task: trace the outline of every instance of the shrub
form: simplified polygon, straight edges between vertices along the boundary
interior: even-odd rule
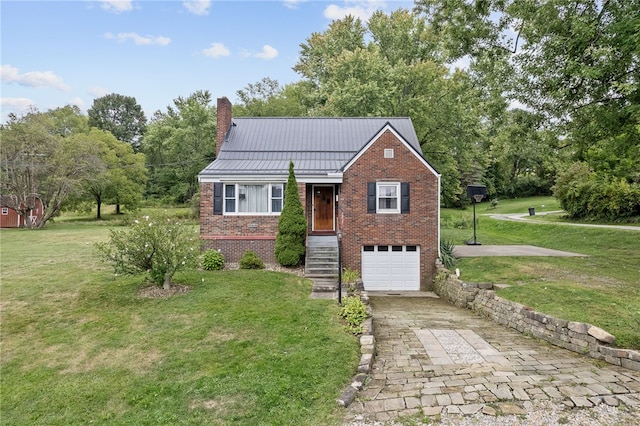
[[[243,253],[243,255],[240,260],[240,266],[239,264],[240,269],[264,269],[264,263],[254,251],[248,250]]]
[[[455,246],[453,242],[449,240],[441,240],[440,245],[440,259],[442,263],[445,268],[451,270],[456,265],[457,259],[454,253]]]
[[[196,266],[199,252],[199,239],[193,226],[188,225],[176,219],[163,216],[150,217],[145,215],[143,218],[134,220],[125,230],[110,230],[110,241],[106,243],[97,243],[96,247],[103,260],[112,263],[116,273],[134,274],[142,272],[147,272],[154,283],[168,289],[174,274],[179,270]]]
[[[640,215],[640,186],[636,183],[630,183],[621,178],[607,178],[601,177],[590,171],[586,163],[574,163],[564,172],[559,175],[554,190],[554,195],[559,200],[562,207],[571,217],[579,219],[597,219],[613,221],[632,218]]]
[[[299,197],[296,179],[294,173],[294,165],[291,161],[289,164],[289,174],[284,201],[284,205],[278,223],[278,233],[276,237],[275,250],[275,257],[279,264],[283,266],[299,266],[306,251],[305,242],[307,226],[303,208]]]
[[[359,271],[348,268],[343,268],[342,275],[342,282],[346,283],[350,283],[360,278],[360,274]]]
[[[356,335],[362,333],[362,325],[364,321],[368,316],[366,307],[360,298],[361,297],[354,296],[350,297],[343,298],[343,306],[339,312],[340,316],[345,319],[347,325],[346,326],[347,330]]]
[[[562,208],[567,212],[569,216],[576,218],[583,218],[588,216],[587,202],[589,195],[593,190],[593,174],[586,163],[580,162],[576,162],[558,175],[556,182],[553,188],[553,194],[559,201]]]
[[[208,270],[221,270],[224,268],[224,264],[225,260],[223,255],[217,250],[209,249],[204,252],[202,258],[202,265],[203,269]]]
[[[200,217],[200,192],[196,192],[192,197],[190,201],[190,208],[192,216],[192,218],[197,219],[201,218]]]

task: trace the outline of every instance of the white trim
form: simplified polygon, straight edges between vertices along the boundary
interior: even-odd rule
[[[336,208],[335,201],[336,193],[334,185],[312,185],[312,195],[311,199],[312,209],[311,215],[312,219],[312,231],[330,231],[328,230],[316,230],[315,225],[315,188],[317,187],[332,188],[332,193],[331,197],[333,205],[332,212],[333,217],[332,222],[333,227],[332,227],[331,231],[336,231]]]
[[[401,214],[401,182],[388,182],[382,181],[380,182],[376,182],[376,214]],[[380,186],[392,186],[396,187],[396,209],[380,209],[380,204],[379,202],[380,198],[393,198],[391,197],[381,197],[380,192]]]
[[[392,132],[397,139],[406,146],[411,153],[422,162],[425,167],[434,175],[439,177],[440,175],[426,160],[420,152],[419,154],[412,145],[408,143],[406,139],[396,131],[390,123],[386,123],[377,134],[373,136],[369,142],[344,166],[343,173],[347,171],[384,133],[388,130]]]
[[[288,175],[218,175],[214,176],[208,175],[199,175],[198,178],[199,183],[247,183],[245,182],[254,183],[286,183],[288,179]],[[343,179],[343,172],[337,173],[330,173],[322,175],[314,175],[296,176],[297,183],[314,184],[329,184],[342,183]]]
[[[280,216],[281,212],[284,207],[284,182],[228,182],[223,185],[222,204],[222,214],[226,216]],[[246,185],[267,186],[267,205],[268,211],[262,212],[238,212],[239,204],[239,185]],[[275,199],[280,199],[282,203],[280,212],[272,212],[272,193],[274,185],[282,185],[282,196]],[[226,196],[226,192],[227,186],[234,186],[234,198],[233,196],[235,211],[231,212],[226,212],[227,200],[231,199]]]

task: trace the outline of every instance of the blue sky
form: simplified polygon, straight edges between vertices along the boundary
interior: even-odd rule
[[[236,91],[265,77],[276,79],[283,85],[301,79],[292,69],[297,61],[299,46],[314,32],[324,32],[332,20],[351,14],[365,20],[376,10],[392,11],[402,7],[410,9],[413,2],[396,0],[324,1],[289,0],[269,1],[170,0],[28,1],[0,0],[1,30],[1,84],[0,88],[2,123],[6,121],[8,112],[22,113],[32,105],[42,111],[70,104],[77,105],[85,112],[96,98],[112,92],[135,97],[149,119],[156,110],[164,110],[179,96],[185,97],[197,90],[209,90],[214,97],[226,96],[236,102]]]

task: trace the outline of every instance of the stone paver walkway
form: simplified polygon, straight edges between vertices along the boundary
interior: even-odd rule
[[[395,419],[400,416],[450,414],[472,414],[501,407],[516,414],[525,414],[535,400],[550,400],[571,407],[590,407],[600,404],[640,407],[640,373],[595,361],[590,358],[556,347],[501,326],[490,320],[432,297],[385,297],[372,295],[374,334],[376,341],[376,356],[370,380],[347,410],[346,422],[356,419],[381,422]]]

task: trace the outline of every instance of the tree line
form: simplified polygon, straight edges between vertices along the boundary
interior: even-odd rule
[[[490,198],[555,194],[565,209],[574,217],[616,220],[640,217],[640,103],[638,59],[640,55],[640,8],[637,0],[557,0],[541,3],[534,0],[416,0],[413,10],[399,9],[391,13],[375,12],[366,22],[350,16],[332,22],[324,32],[312,34],[301,44],[295,69],[301,80],[285,85],[267,77],[238,90],[234,116],[406,116],[412,119],[425,157],[442,175],[442,206],[463,207],[469,203],[464,191],[468,184],[486,184]],[[215,108],[211,94],[205,90],[172,100],[173,104],[147,120],[134,98],[115,94],[96,99],[85,118],[77,108],[68,107],[11,117],[2,127],[2,196],[19,194],[24,205],[35,192],[42,198],[49,213],[55,215],[65,205],[100,204],[107,202],[132,209],[145,197],[172,203],[186,203],[198,196],[197,173],[215,158]]]

